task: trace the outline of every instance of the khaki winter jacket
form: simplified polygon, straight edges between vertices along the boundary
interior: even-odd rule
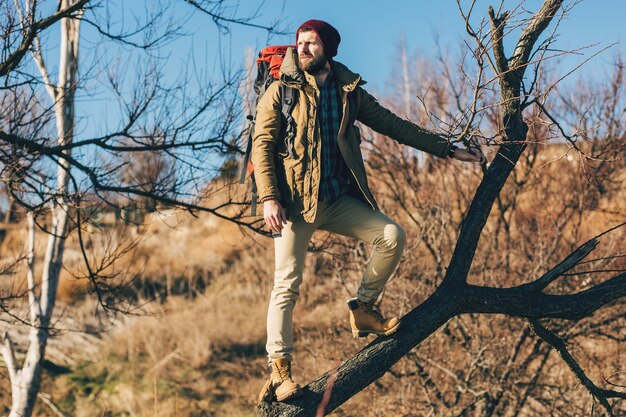
[[[297,51],[289,48],[281,67],[280,82],[296,89],[296,104],[292,114],[295,122],[294,157],[289,156],[284,143],[284,137],[279,82],[273,82],[258,103],[251,156],[258,188],[259,201],[263,202],[275,198],[285,207],[287,219],[313,222],[316,216],[321,172],[321,143],[320,128],[316,120],[320,94],[313,76],[297,68]],[[443,158],[447,156],[451,145],[443,138],[429,132],[395,115],[379,104],[377,100],[359,86],[365,83],[359,75],[352,72],[342,64],[331,60],[331,68],[341,91],[342,109],[342,118],[337,140],[340,151],[352,176],[350,180],[353,193],[368,203],[376,211],[378,206],[369,188],[360,145],[361,141],[359,128],[353,125],[358,120],[376,131],[401,143]]]

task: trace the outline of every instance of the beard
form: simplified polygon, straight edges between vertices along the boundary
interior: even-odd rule
[[[298,62],[298,67],[302,70],[312,75],[316,75],[324,71],[327,63],[327,58],[325,53],[318,57],[314,57],[310,54],[300,54]],[[302,60],[303,57],[310,58],[309,60],[303,63]]]

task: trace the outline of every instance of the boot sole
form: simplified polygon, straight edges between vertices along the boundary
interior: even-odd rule
[[[280,396],[276,396],[276,401],[280,402],[288,400],[296,397],[301,395],[302,393],[301,388],[297,388],[293,390]]]
[[[273,398],[272,399],[273,396],[271,388],[271,380],[268,380],[264,385],[258,398],[258,402],[259,404],[263,402],[271,402]]]
[[[395,326],[388,330],[384,332],[379,332],[371,330],[366,331],[362,330],[352,329],[352,334],[353,338],[362,338],[366,337],[370,334],[373,334],[379,336],[388,336],[396,332],[400,326],[400,322],[395,325]]]

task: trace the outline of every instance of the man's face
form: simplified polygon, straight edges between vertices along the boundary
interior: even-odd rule
[[[327,61],[323,48],[322,42],[318,36],[314,31],[301,31],[298,36],[297,48],[299,60],[299,67],[303,70],[313,75],[318,73],[325,68]]]

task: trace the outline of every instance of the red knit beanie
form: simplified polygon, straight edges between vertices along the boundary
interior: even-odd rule
[[[301,25],[296,32],[296,44],[297,44],[299,33],[302,28],[310,28],[316,33],[321,40],[327,58],[331,58],[337,55],[337,49],[341,39],[338,31],[330,24],[321,20],[312,19],[305,22]]]

